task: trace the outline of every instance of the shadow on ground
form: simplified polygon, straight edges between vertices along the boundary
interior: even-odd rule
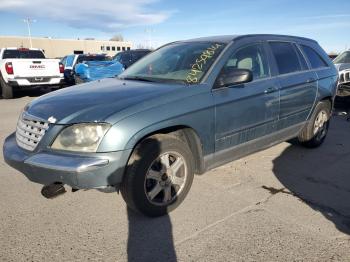
[[[39,89],[35,89],[29,90],[31,89],[23,90],[18,90],[14,91],[14,95],[13,99],[18,99],[24,97],[38,97],[42,95],[46,94],[52,91],[58,90],[58,88],[37,88]],[[0,95],[0,100],[4,98],[1,97],[1,92]]]
[[[316,149],[307,149],[297,145],[292,145],[285,149],[277,158],[273,160],[273,171],[275,175],[284,186],[288,190],[312,208],[322,213],[328,219],[333,222],[337,229],[347,234],[350,234],[350,136],[350,123],[347,119],[348,115],[344,114],[337,114],[340,112],[345,112],[349,109],[350,104],[342,104],[341,110],[336,109],[335,116],[331,122],[331,128],[324,144],[320,147]]]
[[[159,261],[176,262],[177,258],[174,245],[172,229],[172,224],[169,215],[165,215],[161,217],[152,218],[142,215],[127,207],[128,229],[127,256],[129,262],[146,261],[158,262]],[[136,147],[135,152],[136,156],[131,158],[126,169],[127,170],[136,168],[136,170],[141,171],[137,167],[143,156],[148,155],[158,157],[160,153],[160,145],[157,139],[148,138],[147,143],[152,144],[154,149],[153,152],[147,152],[145,147]],[[109,184],[115,184],[113,175],[109,177]],[[126,175],[135,175],[135,172],[126,172]],[[129,197],[130,197],[138,192],[132,193],[129,189]],[[142,178],[141,183],[144,184],[144,177],[138,177]],[[139,172],[138,174],[143,174],[143,172]],[[143,201],[141,196],[141,201]]]
[[[173,240],[172,230],[172,226],[169,215],[157,218],[150,218],[140,215],[129,209],[127,210],[129,231],[127,247],[128,261],[165,261],[170,262],[177,261]]]

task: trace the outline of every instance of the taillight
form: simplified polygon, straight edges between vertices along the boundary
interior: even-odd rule
[[[7,73],[7,74],[12,75],[14,74],[12,62],[6,62],[5,65],[5,69]]]
[[[60,73],[64,73],[64,65],[61,63],[59,63],[59,69]]]

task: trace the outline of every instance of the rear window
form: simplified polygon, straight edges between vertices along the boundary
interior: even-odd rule
[[[38,50],[12,50],[8,49],[4,51],[3,55],[3,59],[45,59],[45,57],[42,51]]]
[[[324,67],[328,67],[328,65],[314,49],[308,46],[302,45],[301,46],[310,63],[312,68],[315,69]]]
[[[78,63],[80,63],[84,61],[108,61],[108,57],[106,56],[100,56],[102,55],[96,56],[87,56],[83,55],[85,56],[79,56],[77,62]]]
[[[302,68],[300,64],[299,58],[292,44],[291,43],[281,42],[271,42],[269,43],[270,45],[273,53],[278,67],[279,73],[280,74],[284,74],[296,72],[302,70]]]

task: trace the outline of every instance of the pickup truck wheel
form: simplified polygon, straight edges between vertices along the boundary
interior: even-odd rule
[[[300,134],[298,138],[299,142],[304,146],[310,148],[314,148],[320,146],[324,141],[328,132],[331,110],[331,104],[327,101],[322,101],[318,103],[309,121]]]
[[[13,97],[13,90],[12,86],[8,85],[3,79],[4,78],[0,77],[1,92],[3,98],[6,99],[12,99]]]
[[[186,196],[190,189],[194,177],[193,164],[193,157],[188,145],[178,138],[170,135],[155,135],[144,140],[134,151],[130,159],[121,187],[121,192],[124,199],[130,208],[147,216],[155,217],[164,215],[179,206]]]

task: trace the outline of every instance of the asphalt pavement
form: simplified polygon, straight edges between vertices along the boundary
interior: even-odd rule
[[[350,123],[347,119],[346,108],[350,104],[342,103],[332,119],[329,134],[324,144],[318,149],[305,149],[292,141],[286,142],[218,168],[200,176],[196,176],[189,194],[181,206],[167,216],[151,219],[136,214],[128,210],[121,196],[116,193],[104,193],[94,190],[69,192],[53,200],[44,199],[40,193],[41,185],[29,182],[24,176],[4,163],[1,150],[0,172],[0,261],[350,261]],[[41,93],[29,93],[12,100],[0,100],[0,140],[2,144],[6,136],[15,130],[17,118],[25,104]]]

